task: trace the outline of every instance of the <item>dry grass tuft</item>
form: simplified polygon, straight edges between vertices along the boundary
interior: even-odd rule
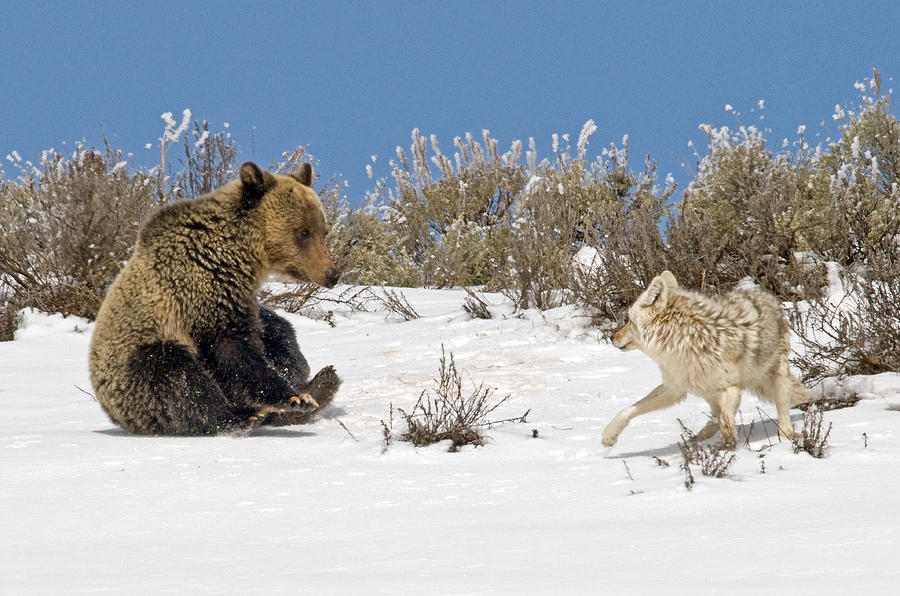
[[[686,488],[690,490],[695,481],[691,466],[698,466],[703,475],[716,478],[723,478],[727,476],[728,472],[736,457],[732,450],[721,445],[714,445],[702,446],[694,434],[679,418],[678,422],[682,430],[679,445],[683,459],[681,468],[684,474]]]
[[[409,442],[418,447],[426,446],[445,441],[450,441],[449,451],[454,452],[464,445],[484,446],[486,439],[482,430],[492,425],[507,422],[525,422],[528,412],[517,418],[495,421],[488,420],[488,416],[508,400],[510,395],[495,399],[495,390],[480,383],[468,396],[463,393],[461,376],[456,367],[452,353],[446,353],[442,345],[439,375],[436,388],[423,390],[410,412],[397,408],[400,418],[406,425],[406,430],[397,436],[397,440]],[[393,426],[394,409],[392,404],[389,423],[382,422],[386,447],[394,440]]]
[[[820,408],[815,404],[811,404],[807,409],[805,413],[802,433],[794,437],[792,441],[795,453],[805,451],[815,458],[820,459],[824,457],[828,441],[832,427],[832,423],[828,422],[827,429],[824,424],[824,410]]]

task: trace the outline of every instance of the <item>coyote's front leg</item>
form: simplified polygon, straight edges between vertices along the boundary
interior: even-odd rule
[[[687,394],[662,384],[653,389],[648,395],[622,410],[616,416],[604,429],[602,437],[602,444],[608,447],[614,445],[619,435],[633,418],[642,414],[674,405],[685,398]]]

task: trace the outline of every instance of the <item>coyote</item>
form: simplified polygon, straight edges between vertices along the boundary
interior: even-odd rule
[[[789,332],[780,304],[774,296],[761,290],[736,290],[724,296],[709,296],[680,288],[672,272],[665,271],[653,280],[628,311],[629,321],[611,338],[614,345],[623,350],[639,349],[659,364],[663,382],[643,398],[620,412],[603,431],[602,444],[612,447],[621,432],[635,416],[677,404],[690,392],[704,398],[711,406],[712,418],[695,436],[700,440],[708,439],[719,429],[723,443],[733,446],[736,438],[735,416],[743,388],[776,405],[779,433],[788,438],[795,436],[788,411],[793,406],[810,401],[806,389],[789,371]]]

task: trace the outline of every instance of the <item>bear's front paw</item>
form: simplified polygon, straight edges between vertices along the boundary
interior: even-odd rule
[[[289,400],[290,405],[293,410],[306,411],[311,411],[319,408],[318,402],[308,393],[302,393],[302,394],[290,397]]]

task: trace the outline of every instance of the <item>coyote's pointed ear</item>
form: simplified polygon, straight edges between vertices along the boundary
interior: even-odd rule
[[[268,172],[261,170],[254,162],[244,162],[241,167],[240,172],[242,187],[242,205],[246,208],[253,208],[258,205],[263,195],[276,185],[275,178]]]
[[[644,293],[641,298],[641,305],[647,307],[656,304],[665,304],[668,300],[669,286],[666,278],[665,273],[654,278]],[[669,273],[673,280],[675,278]]]
[[[309,163],[305,163],[298,169],[289,175],[302,184],[308,186],[312,186],[313,176],[313,171],[311,166]]]
[[[675,277],[669,270],[664,270],[658,277],[664,280],[667,287],[672,288],[678,288],[679,285]]]

